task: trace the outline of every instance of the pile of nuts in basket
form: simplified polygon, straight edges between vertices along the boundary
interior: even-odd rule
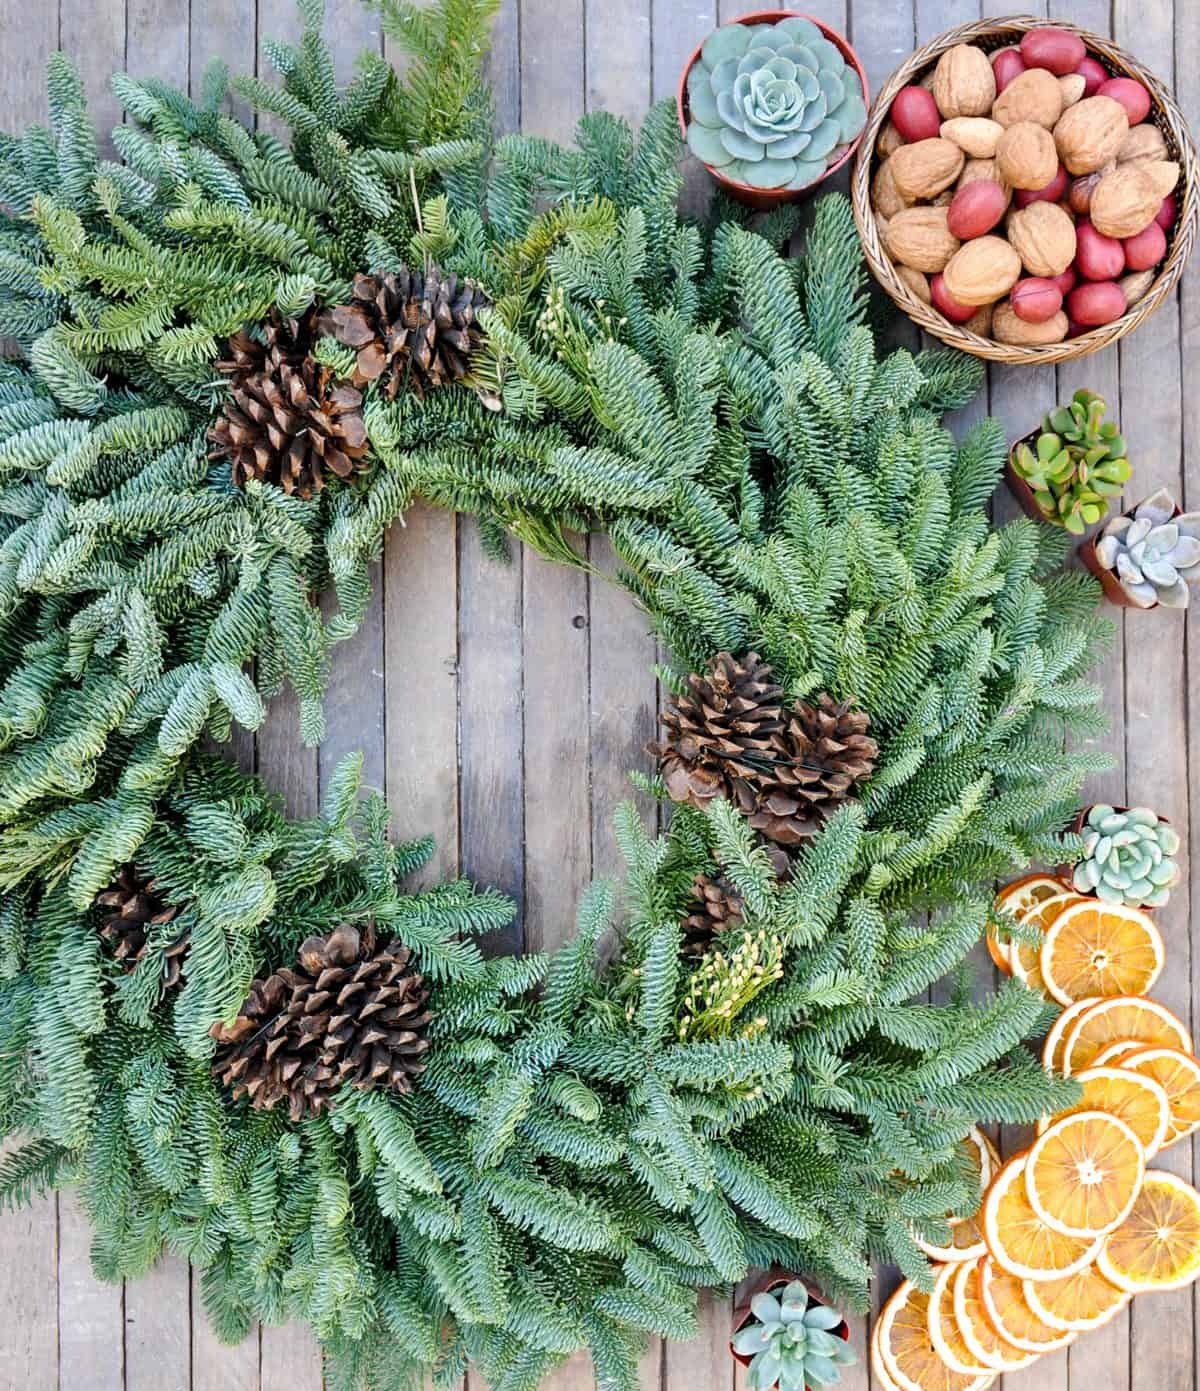
[[[1050,345],[1118,319],[1148,291],[1167,250],[1167,234],[1178,214],[1174,192],[1180,171],[1157,127],[1149,121],[1151,96],[1134,78],[1111,76],[1075,33],[1043,26],[1024,33],[1020,43],[989,53],[968,43],[944,51],[928,78],[899,90],[877,144],[878,166],[871,185],[871,200],[884,246],[908,288],[950,321],[984,337],[1012,345]]]

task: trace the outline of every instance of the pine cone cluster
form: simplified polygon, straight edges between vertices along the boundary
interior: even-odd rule
[[[148,940],[154,929],[173,922],[181,913],[180,907],[166,902],[157,883],[142,876],[132,862],[122,866],[112,884],[95,898],[95,906],[108,911],[99,928],[99,934],[109,945],[112,956],[128,974],[135,970],[144,956]],[[162,987],[165,992],[180,985],[184,959],[189,946],[190,933],[185,930],[167,946],[164,954]]]
[[[796,846],[816,834],[822,821],[873,771],[879,748],[869,734],[868,714],[823,692],[813,705],[799,700],[786,709],[784,691],[772,678],[771,667],[753,652],[740,659],[722,651],[710,663],[705,673],[689,675],[687,692],[672,699],[662,718],[667,734],[647,748],[658,757],[670,797],[702,809],[716,797],[729,798],[764,837],[785,846]]]
[[[317,312],[312,309],[299,319],[281,316],[275,309],[261,327],[265,343],[243,331],[228,340],[229,357],[216,366],[230,377],[230,395],[207,437],[214,446],[210,458],[229,457],[235,486],[256,479],[275,484],[287,492],[307,499],[324,487],[329,474],[346,480],[365,468],[368,445],[360,391],[348,383],[335,380],[333,371],[316,360],[311,351],[315,340]]]
[[[405,268],[398,273],[358,274],[354,280],[351,303],[326,310],[320,321],[321,330],[357,352],[354,385],[359,386],[378,381],[390,400],[406,389],[422,399],[427,391],[462,380],[467,374],[470,356],[483,340],[477,319],[478,311],[491,303],[478,285],[432,266],[426,274]]]
[[[286,1100],[293,1121],[317,1114],[328,1107],[346,1082],[362,1090],[382,1088],[406,1094],[425,1065],[428,990],[422,976],[410,967],[410,951],[396,939],[377,948],[373,924],[361,932],[345,923],[326,936],[309,938],[300,946],[296,968],[284,968],[254,982],[237,1018],[229,1025],[217,1023],[210,1032],[218,1043],[212,1069],[236,1098],[247,1097],[255,1109],[268,1109]]]

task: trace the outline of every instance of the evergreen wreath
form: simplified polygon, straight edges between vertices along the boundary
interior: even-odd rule
[[[22,350],[0,368],[0,1127],[25,1137],[0,1168],[5,1202],[73,1182],[95,1226],[94,1265],[109,1280],[139,1275],[169,1246],[199,1268],[207,1316],[227,1340],[259,1320],[307,1319],[325,1346],[329,1386],[387,1391],[433,1376],[448,1388],[472,1360],[495,1391],[523,1391],[584,1346],[603,1386],[633,1390],[645,1337],[693,1334],[697,1292],[774,1262],[815,1275],[833,1298],[864,1305],[872,1259],[929,1278],[915,1239],[945,1236],[944,1215],[974,1198],[958,1144],[976,1121],[1030,1122],[1069,1093],[1020,1044],[1046,1025],[1045,1004],[1016,981],[979,1001],[961,963],[987,925],[993,878],[1077,851],[1062,830],[1097,759],[1064,740],[1099,728],[1098,691],[1084,676],[1104,636],[1091,580],[1062,570],[1063,536],[1023,520],[993,531],[983,510],[1005,460],[1001,427],[985,420],[957,444],[939,420],[979,388],[979,364],[946,351],[876,354],[849,204],[823,198],[800,261],[776,251],[796,224],[788,207],[749,228],[743,210],[719,200],[707,224],[681,218],[673,111],[655,107],[639,135],[605,113],[586,116],[571,150],[523,135],[495,141],[480,72],[494,0],[383,1],[384,25],[414,56],[404,82],[370,53],[342,91],[320,35],[322,0],[300,0],[308,28],[298,46],[266,44],[283,86],[238,78],[234,91],[291,129],[290,143],[224,114],[227,73],[214,66],[196,102],[159,80],[113,79],[130,119],[113,133],[122,163],[98,160],[79,80],[61,55],[49,63],[50,124],[0,142],[0,327]],[[305,740],[318,741],[329,654],[361,620],[384,528],[416,497],[478,515],[497,555],[509,531],[554,560],[580,565],[570,532],[605,530],[624,565],[621,575],[674,655],[659,795],[683,796],[666,833],[652,838],[629,807],[615,825],[629,867],[619,952],[605,965],[597,949],[615,914],[613,889],[596,883],[582,900],[575,938],[552,956],[485,959],[473,940],[512,915],[504,898],[461,882],[405,891],[429,844],[389,844],[384,807],[346,760],[313,821],[288,820],[260,785],[208,750],[291,682]],[[324,622],[313,597],[332,585],[340,608]],[[943,1004],[922,998],[949,971],[956,979]]]

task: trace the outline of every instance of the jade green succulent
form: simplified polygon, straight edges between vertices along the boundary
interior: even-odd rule
[[[814,182],[861,132],[867,117],[861,82],[836,46],[810,20],[795,16],[770,25],[728,24],[714,31],[704,43],[701,55],[688,74],[689,114],[688,145],[696,156],[728,178],[765,190],[796,190]]]
[[[1200,581],[1200,512],[1176,513],[1174,498],[1162,489],[1137,505],[1133,512],[1112,519],[1096,542],[1095,553],[1099,565],[1114,572],[1125,594],[1136,607],[1150,608],[1160,604],[1166,607],[1187,608],[1191,585]]]
[[[1038,505],[1046,519],[1079,536],[1107,513],[1110,499],[1120,494],[1131,473],[1124,439],[1115,423],[1104,419],[1107,403],[1097,394],[1082,388],[1074,394],[1070,403],[1048,412],[1032,448],[1026,443],[1018,444],[1013,455],[1014,470],[1032,489]]]
[[[752,1391],[806,1391],[817,1391],[840,1380],[840,1367],[854,1363],[858,1358],[847,1342],[833,1332],[843,1321],[841,1314],[827,1306],[811,1301],[803,1281],[793,1281],[777,1293],[759,1292],[751,1302],[752,1320],[739,1329],[733,1339],[734,1351],[751,1358],[745,1385]]]
[[[1180,846],[1180,836],[1151,809],[1139,807],[1120,812],[1109,805],[1099,804],[1090,809],[1084,828],[1085,857],[1074,868],[1073,885],[1080,893],[1092,893],[1105,902],[1140,907],[1161,907],[1168,901],[1170,888],[1180,879],[1180,869],[1173,858]]]

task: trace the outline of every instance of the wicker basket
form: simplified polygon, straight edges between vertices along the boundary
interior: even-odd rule
[[[1078,34],[1094,57],[1115,75],[1130,76],[1143,83],[1153,99],[1149,118],[1162,132],[1170,157],[1180,163],[1180,177],[1175,191],[1179,214],[1168,236],[1167,255],[1148,293],[1119,319],[1074,338],[1046,346],[1010,346],[976,335],[950,322],[914,294],[901,280],[883,247],[870,204],[870,186],[875,164],[875,144],[897,93],[906,85],[917,83],[943,52],[957,44],[970,43],[989,51],[1015,43],[1025,31],[1045,25],[1047,21],[1030,15],[982,20],[949,30],[915,52],[888,80],[875,99],[862,138],[852,180],[852,198],[858,230],[868,264],[889,296],[918,326],[952,346],[975,355],[1008,364],[1047,364],[1078,358],[1100,350],[1130,332],[1162,305],[1177,285],[1196,238],[1200,211],[1197,185],[1198,167],[1196,150],[1180,110],[1158,77],[1111,42],[1074,25],[1055,20],[1055,26]]]

